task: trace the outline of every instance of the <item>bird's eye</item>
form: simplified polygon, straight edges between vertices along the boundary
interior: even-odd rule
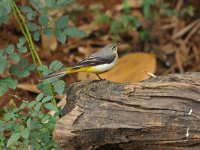
[[[113,46],[112,49],[114,50],[116,47],[117,46]]]

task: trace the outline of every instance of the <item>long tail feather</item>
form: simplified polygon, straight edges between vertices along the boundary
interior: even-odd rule
[[[90,67],[84,67],[80,68],[68,68],[64,71],[63,71],[56,73],[52,73],[48,75],[43,77],[40,79],[41,81],[46,80],[52,78],[59,78],[65,76],[67,74],[79,72],[91,72],[90,69],[91,71]]]
[[[48,75],[41,78],[41,81],[52,78],[56,78],[54,77],[59,78],[64,76],[68,73],[65,71],[61,71],[63,72],[53,73],[52,73]]]

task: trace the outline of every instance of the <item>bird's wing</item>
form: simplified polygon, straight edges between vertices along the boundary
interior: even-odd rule
[[[110,54],[106,54],[105,56],[105,53],[103,57],[99,56],[92,55],[78,62],[74,67],[74,68],[86,66],[94,66],[104,64],[109,64],[114,61],[114,60],[116,56],[117,55]]]

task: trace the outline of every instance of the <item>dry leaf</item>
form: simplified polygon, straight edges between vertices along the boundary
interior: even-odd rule
[[[148,79],[149,77],[148,75],[143,72],[145,72],[154,73],[156,69],[156,60],[155,55],[146,53],[133,53],[135,54],[130,54],[126,55],[119,59],[117,64],[112,70],[100,75],[103,78],[116,82],[137,82],[139,81]],[[81,80],[94,79],[98,79],[94,74],[90,73],[78,73],[78,79]]]
[[[55,51],[57,49],[58,45],[58,41],[57,41],[55,36],[53,35],[50,37],[45,36],[47,35],[42,34],[42,47],[44,50],[48,50]]]

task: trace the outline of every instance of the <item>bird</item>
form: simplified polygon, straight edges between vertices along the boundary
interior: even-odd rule
[[[100,80],[102,80],[102,78],[98,75],[104,73],[110,70],[116,65],[118,58],[118,54],[117,52],[119,43],[110,43],[112,44],[108,44],[104,47],[98,51],[94,53],[80,61],[74,66],[72,67],[66,68],[62,71],[56,73],[52,73],[48,75],[41,78],[41,80],[44,80],[52,78],[59,78],[64,76],[68,74],[80,72],[86,72],[95,73]]]

